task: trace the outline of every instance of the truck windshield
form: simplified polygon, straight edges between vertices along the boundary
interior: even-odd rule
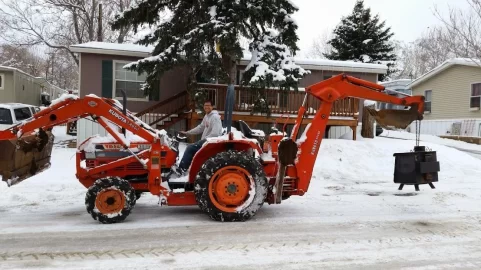
[[[1,108],[0,109],[0,124],[6,124],[8,125],[13,124],[11,113],[9,109]]]

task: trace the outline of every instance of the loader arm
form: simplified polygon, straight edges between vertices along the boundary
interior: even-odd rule
[[[141,162],[141,158],[157,159],[162,144],[157,143],[162,135],[138,119],[129,112],[122,113],[122,108],[113,100],[90,95],[80,99],[73,97],[67,98],[35,114],[32,119],[0,132],[0,168],[0,177],[10,185],[16,184],[47,169],[50,165],[50,156],[53,145],[50,137],[46,131],[55,126],[82,118],[90,117],[104,127],[106,131],[114,137],[116,141],[134,155],[90,169],[81,168],[77,163],[77,175],[85,178],[108,169],[138,160],[146,167],[147,163]],[[117,130],[109,125],[109,121],[128,131],[142,138],[151,144],[151,149],[135,155],[129,150],[130,142]],[[151,168],[151,172],[160,175],[160,168]],[[39,132],[33,133],[37,128]]]
[[[406,106],[410,106],[412,110],[397,110],[401,116],[399,119],[393,118],[385,118],[385,124],[404,127],[406,123],[410,123],[414,121],[423,119],[424,105],[424,96],[409,96],[404,98],[400,98],[388,95],[384,92],[385,87],[368,81],[341,74],[306,88],[306,97],[303,104],[300,109],[290,138],[293,142],[297,140],[298,132],[304,116],[307,94],[312,95],[320,100],[321,104],[302,140],[298,140],[298,149],[297,158],[295,162],[296,169],[299,180],[298,191],[299,195],[303,195],[308,189],[317,156],[325,131],[333,103],[337,100],[349,97],[359,98]],[[404,122],[400,125],[395,122],[400,119]],[[384,116],[381,111],[376,120]],[[396,110],[390,110],[389,113],[394,114]],[[279,152],[279,157],[283,154]]]
[[[141,122],[130,114],[124,115],[120,109],[111,100],[94,96],[87,96],[81,99],[68,98],[35,114],[31,120],[22,123],[0,132],[0,140],[8,140],[20,138],[23,135],[31,132],[37,129],[47,129],[74,120],[90,116],[100,124],[120,143],[125,147],[128,147],[123,139],[119,137],[118,133],[113,131],[105,120],[106,119],[135,134],[150,142],[154,141],[156,137],[155,131]]]

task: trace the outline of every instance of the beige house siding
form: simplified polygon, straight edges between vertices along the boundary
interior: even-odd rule
[[[0,74],[4,75],[3,76],[3,80],[2,85],[3,83],[3,89],[0,89],[0,103],[4,103],[15,102],[15,92],[13,91],[14,87],[14,84],[13,71],[0,70]]]
[[[15,72],[15,98],[16,102],[33,105],[40,106],[40,96],[42,89],[41,84],[37,83],[35,78],[27,75],[20,72]]]
[[[470,111],[471,83],[481,83],[481,68],[457,65],[451,67],[413,88],[413,95],[424,95],[426,90],[432,90],[432,96],[431,113],[426,113],[424,119],[427,120],[477,118],[481,118],[481,111]]]

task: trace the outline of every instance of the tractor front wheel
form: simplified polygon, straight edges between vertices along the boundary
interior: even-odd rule
[[[266,199],[268,182],[263,168],[259,162],[251,156],[241,152],[235,151],[228,151],[220,153],[206,161],[197,175],[195,182],[195,195],[197,203],[201,209],[214,220],[219,221],[245,221],[254,216],[261,207]]]
[[[93,218],[93,219],[105,224],[122,222],[129,215],[135,203],[135,191],[131,186],[129,182],[118,177],[105,177],[107,178],[98,179],[88,190],[86,194],[85,201],[87,211]]]

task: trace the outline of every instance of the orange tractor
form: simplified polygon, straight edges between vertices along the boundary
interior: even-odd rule
[[[87,210],[95,220],[105,223],[122,222],[130,213],[141,193],[146,192],[159,196],[161,203],[170,206],[198,205],[211,219],[219,221],[244,221],[254,216],[264,203],[277,204],[291,196],[302,196],[308,191],[313,169],[334,100],[354,97],[407,106],[410,110],[386,111],[372,111],[380,125],[405,128],[412,122],[423,118],[424,96],[395,97],[384,93],[384,86],[341,74],[306,88],[306,97],[299,111],[292,133],[288,137],[281,134],[271,134],[265,143],[268,147],[263,147],[264,140],[249,132],[248,126],[244,126],[244,136],[237,136],[232,132],[221,137],[209,139],[196,154],[185,178],[170,179],[169,174],[178,157],[178,141],[161,131],[152,128],[135,117],[119,101],[90,95],[80,99],[72,95],[37,113],[31,120],[0,132],[3,147],[0,156],[0,175],[10,185],[14,185],[48,168],[53,144],[53,136],[50,131],[53,126],[87,117],[91,118],[105,128],[111,137],[91,137],[78,146],[76,157],[76,177],[88,189],[85,200]],[[310,125],[298,140],[299,129],[305,114],[307,95],[312,95],[321,100],[321,105]]]

